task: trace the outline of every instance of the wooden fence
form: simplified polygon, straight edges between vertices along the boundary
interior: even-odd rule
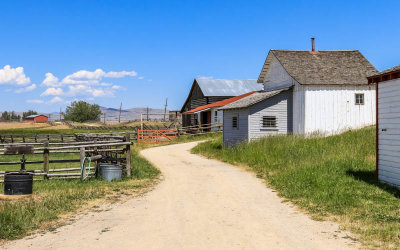
[[[9,155],[4,156],[4,147],[8,145],[30,145],[34,146],[33,155],[42,154],[42,160],[28,160],[32,155],[27,155],[28,161],[24,162],[27,166],[28,170],[33,170],[34,176],[43,176],[44,179],[63,178],[81,178],[81,170],[86,177],[86,171],[92,171],[90,178],[95,174],[96,167],[98,162],[118,163],[124,166],[127,176],[131,176],[131,135],[127,132],[123,137],[111,136],[108,137],[104,135],[98,137],[89,134],[85,137],[86,141],[52,142],[46,141],[42,143],[38,142],[34,142],[4,143],[0,144],[0,156],[3,155],[2,158],[10,157],[11,158],[16,158]],[[93,167],[81,169],[82,164],[85,166],[84,162],[85,157],[91,157],[93,163]],[[6,161],[0,162],[0,166],[20,165],[21,161]],[[75,162],[77,166],[73,166],[58,168],[59,164],[70,164]],[[68,154],[72,155],[70,159],[52,159],[52,156],[57,156],[65,158]],[[36,166],[41,165],[39,169],[32,169],[28,167],[32,164]],[[4,177],[5,171],[0,171],[0,177]],[[19,167],[13,167],[12,171],[18,171]]]

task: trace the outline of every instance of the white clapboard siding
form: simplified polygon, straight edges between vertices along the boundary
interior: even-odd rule
[[[223,140],[224,146],[233,146],[239,142],[246,141],[248,140],[248,108],[243,108],[245,109],[225,110],[223,112],[223,122],[224,126],[223,131]],[[232,117],[234,117],[235,116],[239,117],[238,118],[238,128],[233,128],[232,125]]]
[[[378,121],[379,125],[378,132],[378,170],[379,180],[400,187],[400,79],[396,79],[379,83],[378,86],[379,90],[378,95]]]
[[[311,133],[320,132],[324,134],[336,134],[348,129],[362,127],[375,124],[375,104],[376,100],[374,87],[376,86],[371,85],[367,86],[303,86],[302,88],[305,93],[305,133]],[[364,93],[364,105],[355,105],[355,94],[359,93]]]
[[[268,91],[290,87],[294,85],[294,82],[293,78],[289,75],[285,69],[279,61],[275,56],[273,56],[273,60],[270,67],[269,71],[266,76],[264,80],[264,91]]]
[[[276,134],[284,134],[291,133],[293,129],[292,126],[293,122],[292,119],[293,115],[292,107],[293,109],[292,100],[292,90],[290,89],[256,104],[249,107],[249,140],[254,139]],[[262,123],[263,116],[275,116],[277,120],[277,124],[276,128],[263,128]]]

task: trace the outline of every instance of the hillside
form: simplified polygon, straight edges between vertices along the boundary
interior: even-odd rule
[[[370,127],[359,130],[351,131],[339,135],[323,138],[306,138],[291,136],[278,136],[266,138],[254,142],[241,144],[235,148],[222,148],[222,136],[199,145],[192,151],[208,157],[219,159],[232,164],[248,166],[250,170],[255,172],[258,177],[266,180],[267,185],[278,191],[279,195],[289,200],[312,215],[315,219],[330,220],[336,220],[346,229],[358,234],[361,241],[372,246],[387,247],[400,247],[400,216],[399,212],[400,202],[400,190],[378,182],[375,175],[375,127]]]

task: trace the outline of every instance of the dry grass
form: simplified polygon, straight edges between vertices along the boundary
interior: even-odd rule
[[[50,124],[46,123],[41,123],[23,122],[0,122],[0,130],[14,129],[29,128],[45,128],[52,127]]]

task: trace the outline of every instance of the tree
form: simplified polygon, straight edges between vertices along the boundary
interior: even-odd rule
[[[24,121],[25,119],[25,118],[31,115],[37,115],[38,113],[36,111],[32,110],[28,110],[27,112],[23,112],[23,117],[22,115],[23,119]]]
[[[21,117],[22,116],[18,115],[13,111],[10,112],[4,111],[1,116],[2,119],[6,121],[10,121],[14,120],[14,121],[16,120],[20,121]]]
[[[71,105],[66,108],[65,115],[65,120],[68,120],[76,122],[95,121],[99,121],[101,116],[101,111],[99,105],[95,104],[90,104],[84,101],[75,101],[71,103]]]

